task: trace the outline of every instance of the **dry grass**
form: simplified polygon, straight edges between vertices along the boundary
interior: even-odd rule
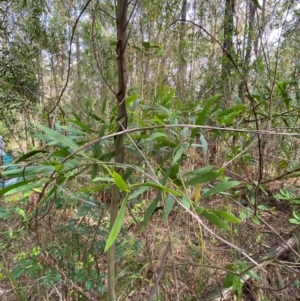
[[[176,207],[171,213],[167,221],[164,221],[162,211],[155,212],[146,230],[141,234],[141,225],[134,222],[141,222],[146,209],[154,198],[153,193],[146,193],[141,204],[131,206],[131,212],[127,211],[121,237],[118,239],[123,243],[118,247],[125,252],[116,265],[117,271],[117,293],[119,300],[146,301],[150,290],[162,267],[162,258],[169,240],[171,245],[158,287],[158,300],[180,300],[189,301],[204,300],[211,292],[220,290],[226,273],[222,268],[231,263],[249,261],[234,249],[217,239],[181,208]],[[97,234],[97,229],[107,230],[108,220],[108,211],[104,210],[95,221],[90,213],[83,218],[77,218],[78,208],[69,206],[57,211],[53,209],[38,225],[38,240],[34,228],[25,227],[30,224],[15,216],[7,221],[0,218],[2,261],[8,271],[12,271],[17,264],[17,254],[30,253],[37,244],[43,249],[38,258],[39,264],[57,271],[63,280],[59,283],[53,281],[52,286],[41,285],[42,274],[35,278],[25,275],[18,278],[15,284],[11,283],[6,274],[0,282],[0,300],[6,301],[21,300],[16,295],[16,288],[20,289],[28,300],[89,300],[106,300],[105,286],[106,278],[102,280],[104,292],[86,288],[84,282],[71,281],[66,269],[74,262],[84,261],[95,243],[106,239],[107,236]],[[294,208],[287,202],[275,200],[273,196],[283,186],[283,181],[269,184],[268,195],[259,195],[259,202],[269,208],[269,211],[261,211],[261,217],[265,223],[258,225],[252,221],[251,217],[243,219],[241,224],[232,226],[231,231],[221,230],[204,220],[208,227],[227,241],[245,250],[247,254],[255,258],[266,253],[268,249],[281,243],[281,239],[287,240],[294,229],[288,221]],[[295,285],[299,269],[299,258],[291,253],[280,261],[273,261],[257,272],[261,278],[248,281],[244,286],[242,294],[242,301],[263,300],[285,301],[300,300],[299,290]],[[234,198],[222,196],[211,198],[203,204],[206,208],[225,210],[238,215],[251,207],[246,190]],[[245,182],[255,179],[256,166],[246,166],[241,163],[228,169],[229,175],[234,178],[235,173],[238,181],[244,178]],[[210,162],[201,159],[201,154],[193,152],[182,168],[186,171],[196,169]],[[106,255],[100,250],[93,258],[92,269],[106,275]],[[71,226],[77,227],[85,225],[91,228],[91,233],[78,232],[77,236],[67,231]],[[108,191],[98,194],[99,205],[106,209],[110,199]],[[223,155],[221,151],[225,147],[218,145],[213,164],[222,166]],[[69,242],[72,247],[61,261],[56,256],[55,250],[67,249]],[[35,204],[34,200],[22,205],[26,212],[34,212]],[[75,242],[82,246],[86,246],[87,251],[76,255]],[[286,181],[284,185],[295,191],[294,181]],[[11,230],[16,236],[8,240],[6,233]],[[223,300],[237,300],[235,295]],[[81,290],[87,294],[83,298]],[[137,241],[140,248],[134,247]],[[299,236],[298,232],[294,232],[295,237]],[[273,168],[268,176],[273,175]],[[1,200],[2,205],[8,200]],[[12,206],[13,202],[6,205]],[[254,151],[253,156],[257,156]]]
[[[167,261],[158,288],[160,300],[204,300],[211,290],[221,287],[225,272],[219,269],[229,263],[246,260],[234,250],[216,239],[204,229],[182,209],[177,208],[170,215],[167,223],[163,221],[161,210],[155,213],[145,232],[141,234],[139,225],[133,225],[132,217],[128,212],[124,228],[128,240],[141,239],[142,248],[137,252],[127,250],[127,254],[117,265],[118,276],[117,285],[118,294],[121,300],[146,300],[151,286],[160,267],[164,251],[168,241],[171,240],[171,250],[168,254]],[[244,249],[249,255],[263,254],[265,250],[280,243],[279,235],[286,240],[292,231],[292,227],[288,222],[291,208],[286,207],[263,213],[263,218],[267,224],[276,230],[277,234],[264,225],[257,225],[249,219],[243,221],[240,225],[233,227],[231,231],[221,231],[207,222],[205,223],[214,231],[230,242]],[[272,290],[285,286],[294,276],[298,269],[297,259],[290,255],[281,262],[274,262],[267,266],[267,274],[260,273],[261,280],[255,280],[245,286],[242,300],[257,300],[253,298],[258,290],[257,286],[264,288],[259,290],[260,294],[272,300],[297,300],[297,291],[292,284],[278,293]],[[69,284],[57,285],[47,290],[39,284],[38,279],[31,279],[27,276],[23,276],[16,281],[19,287],[27,297],[34,296],[34,300],[82,300],[77,296],[71,293],[72,289]],[[2,240],[2,244],[7,246],[2,260],[8,270],[12,270],[16,263],[16,255],[33,249],[36,244],[36,238],[34,233],[28,229],[24,229],[22,237],[8,241]],[[237,202],[233,202],[229,199],[220,198],[209,201],[205,206],[230,210],[234,212],[240,212],[242,208]],[[0,288],[2,292],[1,299],[7,301],[18,300],[11,284],[5,277],[1,282]],[[54,241],[61,242],[55,235],[58,228],[54,229],[49,226],[49,222],[43,221],[40,225],[44,228],[40,233],[40,239],[45,241],[51,237]],[[7,223],[1,222],[1,228],[3,232],[12,227],[16,231],[23,225],[21,219],[14,218]],[[105,273],[106,269],[106,261],[104,253],[99,253],[97,260],[98,264],[97,268]],[[105,300],[105,294],[100,294],[96,291],[89,291],[92,300]],[[68,219],[62,219],[59,212],[56,217],[52,217],[52,225],[59,226],[54,221],[58,218],[62,227],[62,222],[67,223]],[[142,216],[143,211],[139,206],[138,211],[132,210],[137,219]],[[89,239],[84,237],[79,238],[89,244]],[[97,227],[101,227],[101,223],[97,223]],[[103,215],[102,222],[106,219]]]

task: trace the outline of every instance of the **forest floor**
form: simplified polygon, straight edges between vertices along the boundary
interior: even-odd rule
[[[140,206],[127,212],[122,232],[123,252],[117,263],[117,288],[118,300],[146,301],[153,285],[158,279],[158,291],[153,300],[238,300],[247,301],[266,300],[285,301],[300,300],[300,267],[298,249],[294,253],[289,250],[281,258],[269,260],[261,266],[252,269],[251,277],[241,288],[240,297],[237,290],[222,298],[222,286],[227,270],[235,268],[237,273],[251,265],[248,259],[224,242],[219,240],[181,208],[174,208],[167,221],[163,220],[161,211],[156,211],[145,231],[141,234],[140,225],[136,225],[130,214],[135,214],[135,220],[142,221],[144,206]],[[88,292],[90,300],[106,300],[105,286],[107,281],[103,279],[103,292],[93,289],[87,290],[86,279],[78,284],[65,281],[57,285],[54,280],[46,285],[42,281],[44,275],[35,272],[34,268],[28,268],[28,274],[19,269],[20,277],[12,276],[11,272],[22,258],[36,250],[37,239],[35,230],[23,221],[20,216],[15,215],[6,219],[0,218],[1,240],[0,301],[29,300],[89,300],[73,292],[82,290]],[[229,211],[239,216],[244,213],[243,223],[233,226],[231,231],[220,230],[204,220],[205,225],[228,242],[244,250],[248,255],[257,260],[266,254],[271,249],[278,246],[292,237],[300,237],[299,231],[289,221],[295,208],[284,202],[275,200],[272,195],[263,197],[262,202],[269,210],[260,211],[260,223],[253,221],[250,216],[245,217],[249,211],[247,204],[243,206],[241,200],[233,201],[222,196],[218,199],[210,199],[204,204],[206,208],[216,208]],[[56,222],[45,220],[39,226],[44,229],[40,232],[39,242],[53,239],[53,245],[58,246],[69,237],[56,238],[63,233],[52,225],[68,225],[69,220],[74,219],[74,213],[64,211],[55,216]],[[98,270],[106,273],[106,255],[100,251],[96,260]],[[37,254],[37,266],[51,266],[51,262],[40,254]],[[64,275],[66,266],[61,262],[52,262],[52,268],[61,269],[60,273]],[[101,216],[101,222],[92,226],[101,227],[107,222],[107,213]],[[8,203],[3,199],[1,205],[5,204],[9,207],[12,202]],[[70,258],[70,267],[75,257],[74,253]],[[220,296],[214,299],[209,297],[216,293]],[[82,219],[77,223],[90,222]]]
[[[151,231],[148,231],[152,255],[154,259],[154,270],[159,271],[168,238],[173,242],[168,257],[159,287],[159,295],[164,297],[160,300],[211,300],[207,297],[222,291],[222,284],[226,273],[223,269],[228,268],[234,263],[251,263],[234,249],[216,238],[188,215],[184,210],[180,208],[179,212],[174,212],[170,218],[168,228],[160,216],[156,216],[151,225]],[[254,222],[250,218],[244,219],[242,223],[233,227],[231,232],[225,231],[212,226],[209,222],[205,222],[208,227],[227,241],[241,248],[253,258],[261,258],[271,249],[281,245],[291,237],[297,235],[297,231],[293,232],[294,227],[288,221],[291,216],[292,208],[270,199],[269,204],[265,203],[271,210],[260,213],[262,220],[259,225]],[[282,258],[271,260],[262,268],[258,268],[251,279],[243,286],[241,300],[245,301],[268,300],[300,300],[300,291],[298,286],[299,270],[299,256],[287,251]],[[235,205],[223,198],[211,202],[205,206],[221,209],[230,208],[232,212],[248,211],[246,207],[242,207],[236,203]],[[139,290],[126,300],[145,300],[149,288],[145,287],[143,291]],[[218,298],[213,300],[238,300],[236,291],[231,296]]]

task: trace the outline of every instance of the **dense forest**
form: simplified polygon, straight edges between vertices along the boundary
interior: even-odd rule
[[[300,196],[299,126],[300,110],[300,2],[295,0],[114,0],[5,0],[0,2],[0,133],[1,176],[0,199],[0,301],[22,300],[82,300],[133,301],[204,300],[285,301],[300,300],[300,258],[299,254]]]

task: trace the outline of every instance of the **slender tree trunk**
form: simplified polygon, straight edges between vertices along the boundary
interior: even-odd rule
[[[234,16],[235,4],[235,0],[226,0],[225,3],[224,24],[223,45],[224,50],[222,60],[222,69],[221,74],[224,93],[225,98],[227,101],[231,99],[231,87],[232,83],[231,78],[232,63],[228,56],[228,53],[233,59],[233,45],[234,23]]]
[[[179,60],[178,73],[177,88],[179,92],[179,96],[180,96],[182,100],[186,95],[187,72],[186,49],[185,41],[186,29],[186,23],[181,21],[180,26],[180,30],[179,51]],[[187,10],[187,0],[183,0],[181,11],[181,18],[182,20],[186,20]]]
[[[245,57],[243,61],[242,67],[244,79],[247,80],[247,78],[249,71],[250,61],[252,49],[254,32],[254,27],[255,15],[257,8],[257,7],[252,0],[249,4],[249,18],[247,31],[246,36],[247,34],[247,39]],[[239,85],[239,95],[240,99],[244,100],[245,88],[244,81],[241,81]]]
[[[128,0],[117,0],[116,12],[117,28],[117,38],[118,42],[116,50],[117,54],[118,76],[118,89],[117,98],[118,114],[117,119],[119,132],[127,128],[127,116],[125,100],[127,85],[127,16]],[[115,244],[113,244],[107,253],[108,265],[108,301],[116,301],[115,284]],[[110,232],[115,222],[117,217],[119,205],[121,201],[119,189],[114,185],[112,193],[110,220]],[[124,134],[116,136],[115,143],[115,160],[116,164],[124,162]],[[117,167],[116,170],[120,175],[122,173],[122,169]]]

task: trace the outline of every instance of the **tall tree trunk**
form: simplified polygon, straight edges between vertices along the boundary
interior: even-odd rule
[[[127,116],[125,99],[127,86],[127,16],[128,0],[117,0],[116,12],[117,28],[117,39],[118,41],[116,50],[117,54],[118,77],[117,112],[118,132],[127,128]],[[115,242],[108,251],[107,255],[108,265],[108,301],[116,301],[115,286]],[[115,222],[117,217],[119,205],[121,200],[120,192],[117,186],[115,185],[112,191],[112,195],[110,217],[110,232]],[[115,143],[115,160],[116,164],[123,163],[124,161],[124,140],[125,134],[116,136]],[[122,173],[122,169],[117,167],[116,170],[120,175]]]
[[[186,95],[187,72],[186,51],[185,39],[186,31],[186,23],[181,21],[180,26],[180,30],[179,51],[179,59],[178,74],[177,87],[179,96],[183,99]],[[182,20],[186,20],[187,10],[187,0],[183,0],[181,11],[181,18]]]
[[[232,84],[231,79],[232,63],[228,56],[228,53],[233,59],[233,51],[234,53],[233,45],[234,23],[235,0],[226,0],[225,3],[224,24],[223,43],[223,47],[225,51],[223,51],[221,76],[224,94],[225,98],[227,101],[231,99],[231,88]]]
[[[244,37],[247,39],[245,56],[242,62],[242,67],[244,79],[247,80],[247,78],[249,71],[250,61],[252,49],[254,32],[254,27],[255,15],[257,8],[253,1],[250,1],[249,6],[249,19],[246,33],[247,37]],[[239,95],[240,99],[244,100],[245,88],[244,80],[242,80],[239,85]]]
[[[76,52],[76,79],[74,79],[75,85],[75,97],[76,107],[79,103],[80,105],[81,95],[81,69],[80,65],[81,57],[80,45],[79,36],[78,34],[75,38]]]

